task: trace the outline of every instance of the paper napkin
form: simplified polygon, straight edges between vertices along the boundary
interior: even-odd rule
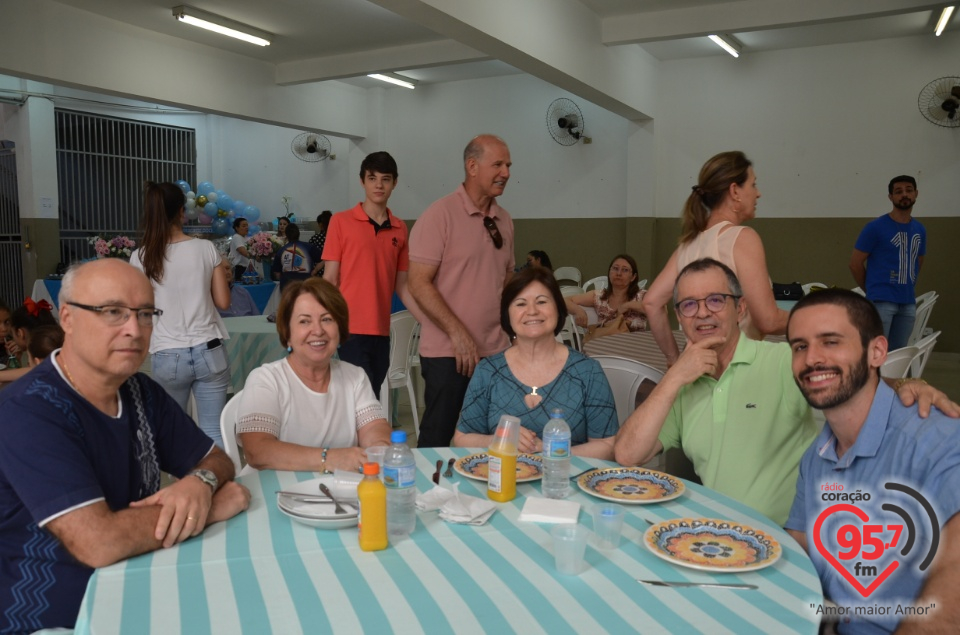
[[[454,492],[436,485],[431,490],[417,495],[415,503],[416,508],[421,511],[434,511],[440,509],[446,502],[454,497]]]
[[[544,523],[562,523],[573,524],[577,522],[580,508],[580,504],[572,501],[534,497],[528,497],[519,516],[519,521],[524,521]]]
[[[479,525],[485,524],[496,510],[497,506],[495,502],[464,494],[459,492],[459,483],[454,483],[451,491],[436,485],[430,490],[416,497],[416,509],[423,511],[431,511],[439,509],[439,517],[452,523]]]

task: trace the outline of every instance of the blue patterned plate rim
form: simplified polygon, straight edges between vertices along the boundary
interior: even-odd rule
[[[454,465],[455,470],[462,475],[475,480],[485,481],[489,480],[486,476],[475,474],[472,470],[477,466],[488,462],[490,456],[485,452],[481,452],[458,458]],[[522,464],[534,467],[537,474],[523,478],[517,478],[518,483],[530,482],[542,479],[542,460],[540,456],[520,452],[517,456],[518,467]]]
[[[585,492],[591,495],[602,499],[625,504],[650,504],[670,501],[684,494],[686,488],[682,481],[668,474],[659,471],[636,467],[619,467],[617,468],[598,468],[582,474],[577,480],[578,486]],[[637,499],[622,495],[608,494],[596,490],[597,483],[625,478],[645,481],[662,486],[667,491],[663,496],[645,499]]]

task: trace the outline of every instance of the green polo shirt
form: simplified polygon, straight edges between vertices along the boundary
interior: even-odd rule
[[[665,449],[680,447],[693,464],[704,485],[729,496],[761,512],[782,526],[787,518],[795,493],[800,458],[818,433],[812,412],[794,382],[791,366],[791,352],[788,344],[753,341],[741,334],[732,361],[719,380],[705,375],[681,390],[660,432],[659,439]]]

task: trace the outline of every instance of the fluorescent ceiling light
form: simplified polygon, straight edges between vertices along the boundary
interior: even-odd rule
[[[232,20],[185,5],[181,5],[172,8],[173,16],[179,21],[261,46],[269,46],[272,35],[266,32]]]
[[[738,58],[742,48],[742,44],[731,35],[710,35],[707,37],[735,58]]]
[[[381,74],[375,73],[373,74],[368,74],[368,77],[410,89],[414,89],[415,87],[413,80],[394,74]]]
[[[940,17],[936,27],[935,35],[940,36],[945,29],[945,28],[956,6],[948,6],[943,9]]]

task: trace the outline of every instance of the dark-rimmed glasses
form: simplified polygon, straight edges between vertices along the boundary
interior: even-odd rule
[[[119,305],[94,306],[73,302],[66,302],[66,304],[91,312],[97,313],[108,326],[119,326],[126,323],[132,313],[136,314],[138,324],[142,327],[153,327],[164,311],[154,308],[136,308]]]
[[[488,232],[493,242],[496,249],[500,249],[503,244],[503,239],[501,234],[495,221],[492,217],[485,217],[483,221],[484,226]]]
[[[731,298],[737,300],[742,296],[722,293],[708,295],[704,298],[696,299],[687,299],[679,301],[675,305],[676,310],[683,316],[688,318],[693,317],[698,314],[700,302],[703,302],[707,309],[712,313],[720,312],[725,306],[727,298]]]

